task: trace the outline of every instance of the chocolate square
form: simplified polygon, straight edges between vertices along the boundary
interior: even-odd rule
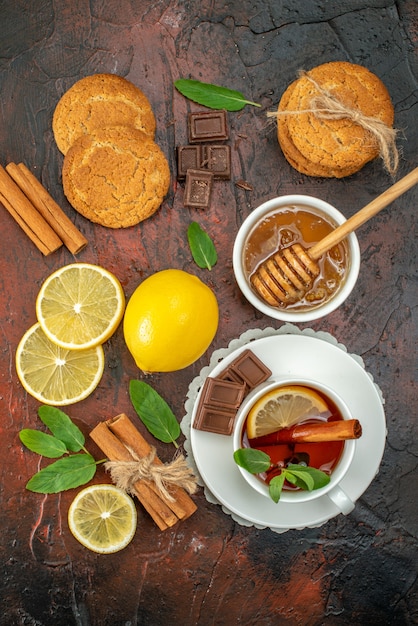
[[[227,180],[231,179],[231,149],[229,145],[209,145],[203,147],[203,166],[213,173],[215,178]]]
[[[224,140],[228,139],[229,135],[227,127],[226,113],[223,109],[218,111],[200,112],[193,112],[188,114],[188,119],[189,141],[191,143],[210,141]]]
[[[236,411],[230,412],[223,411],[219,408],[202,406],[193,423],[193,428],[222,435],[231,435],[233,430],[234,423],[236,415]]]
[[[209,205],[214,176],[212,172],[201,170],[195,170],[189,169],[186,175],[186,179],[184,197],[184,205],[193,208],[207,208]]]
[[[199,145],[192,145],[188,146],[177,146],[177,175],[178,179],[185,179],[188,169],[192,169],[196,170],[201,169],[201,165],[203,160],[202,153],[202,147]]]
[[[245,384],[216,378],[207,377],[202,393],[202,403],[214,407],[220,407],[226,410],[237,410],[243,400],[245,389]]]
[[[251,350],[247,349],[240,354],[229,366],[231,373],[236,373],[251,389],[255,387],[268,379],[272,374],[271,370],[267,367],[262,362]]]

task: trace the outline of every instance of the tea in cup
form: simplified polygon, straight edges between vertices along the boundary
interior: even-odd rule
[[[353,460],[357,438],[361,435],[361,427],[351,414],[347,405],[332,389],[314,380],[295,378],[285,378],[264,384],[248,395],[238,410],[233,436],[234,457],[236,451],[251,448],[265,453],[270,458],[267,470],[255,475],[238,464],[239,471],[251,487],[264,496],[271,497],[269,485],[274,478],[284,473],[285,478],[278,502],[295,503],[307,502],[326,496],[331,499],[342,513],[347,514],[354,509],[354,503],[342,488],[341,482],[349,470]],[[324,477],[319,488],[300,488],[300,482],[294,483],[290,467],[295,471],[296,476],[309,473]],[[305,468],[313,468],[307,472]]]

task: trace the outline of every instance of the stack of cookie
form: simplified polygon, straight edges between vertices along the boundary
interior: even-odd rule
[[[378,156],[380,152],[379,144],[375,136],[355,119],[357,114],[367,119],[374,118],[391,129],[394,119],[394,111],[390,96],[385,86],[378,77],[362,66],[346,62],[331,62],[317,66],[291,83],[282,96],[278,109],[278,140],[284,155],[289,163],[301,173],[311,176],[340,178],[351,175],[361,169],[365,164]],[[349,111],[350,115],[338,117],[316,105],[316,99],[323,94],[329,95]]]
[[[53,132],[58,147],[64,155],[62,176],[64,192],[72,206],[87,219],[110,228],[123,228],[132,226],[151,216],[160,206],[169,188],[170,173],[166,157],[154,140],[156,122],[150,103],[141,90],[124,78],[111,74],[97,74],[80,79],[62,96],[56,107],[53,118]]]

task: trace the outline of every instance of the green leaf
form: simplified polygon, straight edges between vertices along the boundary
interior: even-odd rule
[[[143,423],[154,437],[165,443],[173,443],[177,447],[176,440],[180,434],[180,426],[175,416],[166,402],[152,387],[143,381],[135,380],[131,380],[129,387],[130,397],[135,410]]]
[[[62,441],[51,435],[37,430],[29,429],[24,429],[20,431],[19,436],[21,441],[29,450],[48,458],[57,458],[62,456],[68,451],[66,446]]]
[[[279,501],[286,476],[284,470],[279,475],[275,476],[269,483],[269,494],[272,500],[277,503]]]
[[[63,458],[42,469],[29,480],[26,486],[27,489],[34,492],[47,494],[56,493],[83,485],[90,481],[95,474],[97,465],[93,457],[89,454],[82,453]]]
[[[239,111],[247,104],[258,107],[262,105],[246,100],[240,92],[216,85],[202,82],[190,79],[179,79],[174,82],[176,89],[184,96],[193,101],[212,109],[223,109],[229,111]]]
[[[287,466],[285,471],[287,480],[292,483],[303,489],[311,491],[322,487],[328,484],[330,480],[330,476],[324,472],[316,468],[291,464]]]
[[[80,430],[63,411],[51,406],[44,405],[38,408],[38,414],[43,423],[47,426],[54,436],[60,440],[66,445],[67,449],[72,451],[77,452],[83,448],[85,441],[84,435]]]
[[[188,241],[195,263],[202,269],[206,268],[210,270],[216,263],[218,258],[216,249],[210,237],[200,226],[197,222],[191,222],[188,228],[187,233]]]
[[[267,471],[271,464],[270,456],[263,451],[251,448],[240,448],[235,451],[233,456],[236,464],[253,474],[258,474]]]

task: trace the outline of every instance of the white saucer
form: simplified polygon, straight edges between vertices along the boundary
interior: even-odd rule
[[[378,389],[370,376],[358,361],[337,345],[321,339],[311,330],[312,337],[301,334],[278,334],[255,339],[230,352],[213,367],[205,368],[205,374],[215,377],[246,348],[251,349],[272,372],[273,376],[288,375],[298,375],[312,378],[331,386],[345,401],[362,426],[363,434],[356,442],[355,456],[351,467],[340,485],[354,502],[363,494],[377,473],[384,451],[386,435],[386,425],[382,402]],[[199,393],[192,383],[190,388],[193,404],[190,420],[183,418],[182,428],[187,439],[185,448],[193,458],[205,486],[216,499],[209,499],[223,505],[223,510],[243,525],[254,525],[261,528],[269,527],[277,532],[308,527],[317,527],[341,512],[326,495],[312,502],[292,504],[282,502],[276,503],[252,489],[243,478],[233,459],[233,448],[232,437],[201,431],[190,427],[195,415]]]

